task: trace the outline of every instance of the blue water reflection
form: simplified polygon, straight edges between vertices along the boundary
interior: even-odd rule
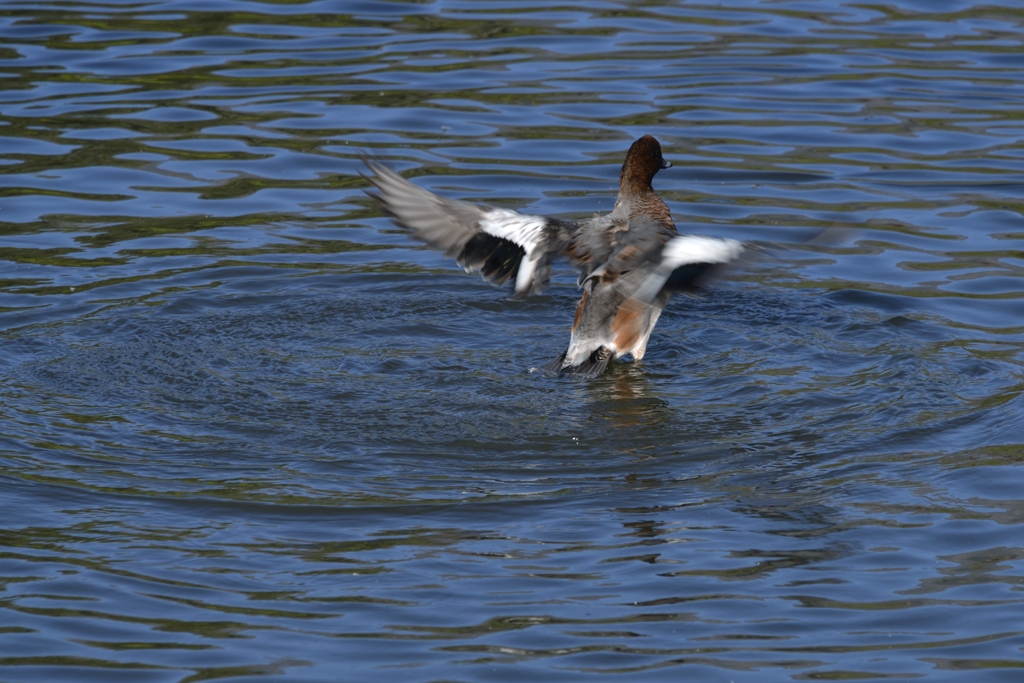
[[[905,0],[872,6],[842,1],[552,5],[540,2],[168,2],[63,4],[30,0],[6,4],[0,25],[0,489],[4,503],[0,550],[0,679],[15,681],[381,680],[841,680],[1016,681],[1024,664],[1020,608],[1024,385],[1024,149],[1021,14],[1016,2]],[[623,151],[640,134],[657,135],[674,167],[655,179],[681,230],[758,242],[765,252],[699,297],[678,298],[662,317],[643,363],[619,363],[601,379],[578,383],[529,372],[563,349],[578,292],[567,268],[544,295],[514,301],[398,231],[363,194],[361,154],[371,154],[423,187],[450,197],[577,219],[612,208]]]

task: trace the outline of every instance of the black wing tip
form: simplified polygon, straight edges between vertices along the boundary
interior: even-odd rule
[[[687,264],[674,269],[662,287],[668,291],[682,293],[700,292],[703,284],[716,277],[727,264],[701,262]]]
[[[497,237],[480,231],[470,239],[462,248],[457,260],[460,265],[479,271],[484,279],[498,285],[502,285],[517,274],[525,253],[523,248],[506,239]]]

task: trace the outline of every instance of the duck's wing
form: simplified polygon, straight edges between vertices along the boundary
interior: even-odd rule
[[[565,247],[565,254],[571,265],[580,271],[578,284],[582,286],[583,282],[596,270],[608,261],[615,252],[614,234],[625,229],[627,221],[616,217],[614,213],[604,216],[595,215],[592,219],[582,222],[572,238]]]
[[[743,255],[745,248],[741,242],[731,239],[689,235],[681,235],[669,239],[663,246],[644,255],[628,278],[631,290],[625,293],[634,302],[645,305],[653,301],[663,292],[677,292],[694,291],[702,284],[717,274],[726,266],[737,261]]]
[[[464,202],[445,198],[418,187],[376,161],[363,158],[372,175],[360,174],[379,191],[366,193],[376,199],[399,226],[409,229],[414,237],[457,261],[468,272],[480,272],[484,279],[499,286],[514,277],[516,296],[542,291],[550,278],[552,261],[563,252],[578,227],[574,224],[543,216],[524,214],[509,210],[480,207]]]

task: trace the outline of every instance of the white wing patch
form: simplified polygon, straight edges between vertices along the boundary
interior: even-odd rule
[[[672,238],[666,243],[661,252],[661,261],[654,270],[633,293],[632,297],[644,303],[649,303],[654,300],[676,268],[690,264],[726,264],[738,259],[744,250],[742,243],[731,239],[685,235]]]
[[[543,256],[542,252],[534,254],[543,239],[544,231],[548,224],[547,219],[541,216],[522,214],[514,211],[501,209],[492,209],[485,212],[479,224],[481,231],[499,238],[505,239],[523,248],[525,253],[516,278],[515,291],[520,294],[527,291],[532,287],[534,274],[538,262]]]
[[[666,243],[662,252],[662,266],[668,266],[670,270],[684,265],[698,263],[728,263],[737,260],[744,250],[743,244],[733,239],[714,238],[691,235],[685,235],[673,238]]]

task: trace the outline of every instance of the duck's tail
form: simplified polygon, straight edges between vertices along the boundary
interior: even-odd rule
[[[545,371],[556,373],[561,376],[588,377],[595,377],[602,374],[606,370],[607,366],[613,355],[609,349],[601,346],[587,357],[584,361],[577,365],[562,366],[568,353],[564,352],[543,367]]]
[[[561,374],[562,370],[562,365],[567,354],[567,352],[563,352],[557,357],[542,367],[543,371],[552,373]]]

